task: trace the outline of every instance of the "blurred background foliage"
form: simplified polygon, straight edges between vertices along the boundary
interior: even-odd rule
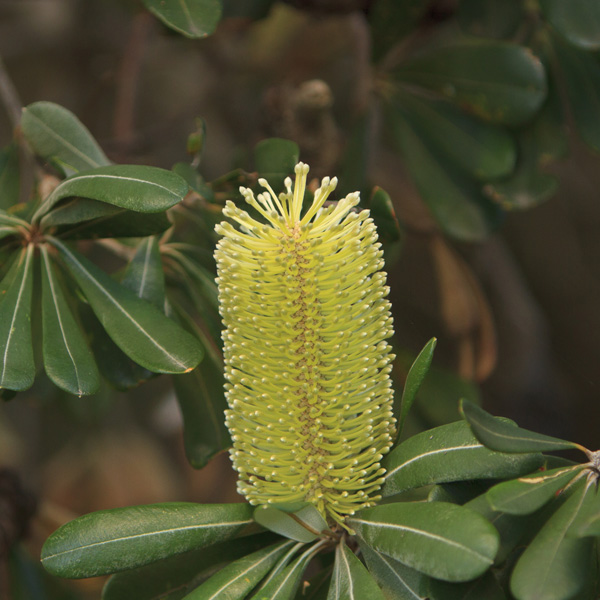
[[[225,197],[235,197],[237,184],[285,171],[290,146],[259,142],[272,137],[294,140],[313,177],[338,175],[341,194],[358,189],[377,220],[386,255],[398,350],[395,375],[399,387],[416,352],[432,336],[439,338],[434,366],[423,388],[407,433],[458,418],[456,399],[465,396],[530,428],[597,447],[600,338],[599,209],[596,195],[600,182],[600,6],[593,0],[537,0],[189,0],[191,20],[153,0],[0,0],[0,65],[25,105],[43,99],[66,106],[88,127],[112,162],[172,167],[193,189],[182,209],[172,213],[181,242],[199,248],[192,267],[179,247],[163,253],[163,267],[182,309],[179,318],[200,337],[218,338],[218,320],[210,303],[212,230]],[[71,398],[43,379],[0,409],[0,466],[14,468],[37,499],[37,516],[30,525],[31,555],[54,527],[75,515],[107,507],[166,500],[227,501],[237,498],[227,455],[221,454],[199,473],[189,466],[182,443],[182,421],[201,424],[193,399],[203,381],[209,398],[221,395],[218,349],[190,376],[176,376],[181,412],[166,376],[124,392],[105,386],[93,398]],[[33,186],[15,187],[9,174],[17,168],[34,170],[14,147],[10,106],[0,112],[0,175],[4,199],[25,200]],[[0,473],[5,499],[27,495],[8,471]],[[125,265],[100,245],[91,254],[110,271]],[[98,584],[90,583],[49,597],[97,596]],[[9,568],[18,573],[33,569],[25,554],[13,553]],[[15,598],[45,598],[27,589],[14,592]],[[211,315],[201,329],[187,315]]]

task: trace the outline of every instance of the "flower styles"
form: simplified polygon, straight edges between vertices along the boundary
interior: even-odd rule
[[[355,212],[359,193],[350,194],[336,203],[324,204],[338,182],[325,177],[302,215],[309,166],[298,163],[294,188],[289,177],[285,182],[286,192],[277,196],[264,178],[258,181],[267,191],[255,196],[248,188],[239,188],[246,201],[266,220],[263,224],[229,201],[222,213],[240,225],[238,229],[225,221],[215,228],[221,236],[216,249],[220,309],[225,329],[223,333],[227,400],[226,422],[233,440],[232,461],[239,474],[238,489],[252,504],[278,504],[309,501],[334,522],[343,523],[345,517],[376,502],[385,471],[380,465],[381,457],[390,449],[395,428],[390,377],[392,355],[386,339],[393,334],[382,255],[375,226],[367,210]]]

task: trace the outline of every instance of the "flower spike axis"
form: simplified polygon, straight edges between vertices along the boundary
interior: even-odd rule
[[[285,179],[286,191],[278,196],[263,178],[258,183],[267,190],[255,196],[248,188],[239,188],[246,201],[267,221],[262,223],[229,201],[222,213],[239,224],[239,229],[225,221],[215,228],[222,235],[215,253],[223,331],[227,401],[226,422],[233,440],[232,461],[239,474],[238,489],[252,504],[281,504],[303,501],[312,502],[329,519],[342,525],[345,518],[381,499],[377,493],[383,482],[382,457],[391,447],[396,424],[392,412],[391,362],[394,358],[386,341],[393,333],[382,254],[375,227],[367,209],[357,213],[358,193],[350,194],[336,203],[324,204],[337,185],[337,179],[324,178],[306,211],[302,213],[309,167],[299,162],[294,187],[290,178]]]

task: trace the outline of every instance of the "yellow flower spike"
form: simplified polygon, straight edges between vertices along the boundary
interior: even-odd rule
[[[360,198],[356,192],[329,206],[324,205],[337,183],[337,179],[324,178],[307,210],[302,214],[309,166],[297,164],[295,186],[288,177],[285,182],[286,192],[277,196],[265,179],[258,182],[267,190],[256,197],[248,188],[239,188],[246,201],[267,221],[261,223],[229,201],[222,213],[238,224],[238,229],[225,221],[215,228],[222,237],[215,252],[224,343],[226,392],[229,408],[225,418],[233,440],[232,461],[239,474],[238,490],[254,505],[306,501],[313,503],[326,517],[343,525],[345,517],[377,502],[385,471],[379,462],[391,446],[396,422],[392,413],[392,390],[389,375],[393,358],[386,340],[393,334],[381,248],[369,211],[354,212]]]

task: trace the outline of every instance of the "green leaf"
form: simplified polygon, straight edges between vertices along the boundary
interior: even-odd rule
[[[251,600],[292,600],[300,584],[302,576],[308,564],[314,555],[314,549],[310,548],[301,555],[290,564],[278,570],[275,566],[276,575],[268,578],[266,584],[255,594],[251,596]]]
[[[299,159],[299,146],[294,142],[286,139],[276,138],[267,138],[257,143],[254,149],[254,164],[259,176],[267,180],[277,194],[282,191],[284,179],[294,173],[294,168]]]
[[[437,580],[431,579],[429,583],[429,593],[428,600],[508,600],[506,596],[492,572],[488,572],[480,578],[466,583],[450,583]]]
[[[546,82],[545,71],[541,62],[528,48],[502,42],[483,41],[435,48],[427,54],[415,58],[401,66],[395,72],[396,77],[403,82],[416,84],[439,93],[460,106],[485,119],[511,126],[519,126],[532,118],[541,106],[546,96]]]
[[[31,324],[31,308],[33,280],[33,265],[34,245],[30,244],[26,248],[22,249],[0,286],[2,292],[0,296],[0,388],[16,391],[21,391],[29,388],[33,383],[35,376],[35,368],[33,350]],[[5,289],[5,281],[10,285]]]
[[[552,516],[520,557],[512,572],[510,583],[510,589],[516,600],[567,600],[571,598],[583,588],[586,582],[594,548],[594,540],[590,538],[568,538],[567,533],[583,503],[586,493],[592,486],[581,485],[572,495]]]
[[[376,600],[385,600],[383,593],[369,572],[362,563],[346,545],[342,539],[336,547],[335,562],[328,594],[327,600],[359,600],[363,599]]]
[[[423,348],[411,366],[407,375],[400,403],[400,416],[397,428],[397,436],[400,437],[404,426],[405,421],[420,388],[430,368],[434,352],[437,342],[437,338],[432,338]]]
[[[275,565],[284,553],[292,547],[293,541],[285,541],[267,547],[234,561],[222,569],[197,588],[185,596],[185,600],[238,600],[245,597],[266,575]]]
[[[427,579],[423,574],[410,568],[398,561],[374,550],[366,544],[361,544],[361,551],[364,557],[370,573],[383,591],[386,600],[427,600],[426,587]]]
[[[121,572],[112,576],[103,589],[102,600],[163,600],[175,593],[180,593],[182,597],[231,562],[270,544],[276,539],[272,533],[261,533],[256,535],[249,535],[237,539],[214,544],[207,548],[195,548],[184,553],[175,555],[145,566]]]
[[[211,354],[207,353],[205,358],[191,373],[173,376],[173,382],[177,399],[184,420],[184,444],[187,459],[193,467],[198,469],[204,467],[215,455],[231,446],[231,441],[229,432],[224,422],[227,405],[223,391],[225,382],[222,370],[222,365],[215,364]]]
[[[370,7],[369,14],[369,23],[371,31],[372,57],[373,61],[377,62],[392,48],[398,44],[407,34],[414,30],[429,8],[432,3],[428,0],[379,0]]]
[[[16,227],[12,226],[4,226],[0,225],[0,239],[2,239],[6,237],[13,236],[19,234],[19,230]]]
[[[356,516],[348,519],[348,524],[366,544],[374,549],[426,574],[447,581],[466,581],[479,576],[492,565],[499,546],[499,536],[493,526],[479,514],[464,507],[442,502],[426,503],[390,503],[362,510]]]
[[[553,46],[560,68],[564,85],[563,88],[568,100],[575,125],[580,136],[586,143],[596,150],[600,150],[600,119],[598,115],[598,108],[600,104],[600,65],[593,54],[576,48],[554,37]]]
[[[517,30],[524,16],[523,3],[519,0],[461,0],[458,11],[458,21],[462,29],[468,34],[487,38],[504,39],[511,37]]]
[[[210,185],[206,183],[204,179],[193,166],[187,163],[180,162],[173,165],[172,170],[174,172],[185,180],[191,189],[195,191],[202,197],[210,201],[214,201],[214,194]]]
[[[484,196],[478,184],[463,173],[459,172],[450,165],[439,160],[412,125],[398,113],[388,112],[388,119],[394,139],[419,192],[437,224],[449,237],[464,241],[480,241],[486,238],[499,223],[501,211]]]
[[[569,529],[569,536],[580,537],[596,536],[600,535],[600,495],[598,491],[598,486],[594,485],[593,487],[587,490],[586,496],[577,517]]]
[[[16,143],[12,143],[0,151],[0,209],[8,209],[19,202],[20,186],[19,155],[18,147]]]
[[[489,503],[494,510],[516,515],[530,514],[543,506],[565,487],[580,473],[584,465],[575,467],[554,469],[535,473],[513,480],[500,483],[491,488],[486,495]]]
[[[165,25],[189,38],[203,38],[213,33],[221,18],[222,9],[220,0],[143,0],[144,4],[149,11],[162,21]]]
[[[188,184],[180,177],[171,171],[154,167],[134,165],[114,165],[95,169],[74,175],[57,186],[43,203],[33,219],[34,221],[49,211],[60,201],[72,197],[80,197],[95,200],[132,211],[146,213],[154,213],[164,211],[181,201],[188,191]]]
[[[72,314],[53,269],[46,246],[42,245],[40,249],[43,260],[42,278],[43,355],[45,371],[54,384],[67,392],[80,396],[96,393],[100,385],[100,377],[93,355],[81,330]]]
[[[484,121],[467,113],[446,101],[430,99],[405,92],[399,89],[397,95],[398,105],[402,107],[413,126],[436,152],[462,171],[479,180],[496,179],[510,174],[515,166],[517,153],[516,146],[513,138],[504,128]]]
[[[377,229],[379,240],[383,246],[386,268],[388,268],[399,258],[403,239],[403,233],[398,221],[391,198],[387,192],[376,185],[372,190],[368,205],[370,215],[373,219]]]
[[[300,542],[307,543],[318,539],[323,531],[328,531],[330,527],[314,505],[307,503],[301,503],[297,505],[262,505],[257,507],[254,512],[254,520],[267,529],[290,539]]]
[[[164,313],[165,301],[165,278],[163,269],[158,237],[152,236],[146,238],[140,242],[133,257],[127,266],[120,284],[135,293],[137,297],[151,303]]]
[[[596,50],[600,48],[600,6],[596,0],[571,0],[567,3],[560,0],[540,0],[540,6],[545,17],[555,30],[561,34],[564,38],[574,45],[587,50]]]
[[[582,449],[578,444],[523,429],[509,421],[497,419],[479,407],[461,399],[460,410],[463,416],[469,424],[475,435],[486,447],[500,452],[513,453],[547,452],[556,450],[575,449]]]
[[[251,522],[251,506],[244,504],[224,504],[204,505],[188,503],[166,503],[97,511],[78,518],[64,525],[51,535],[43,546],[41,558],[44,566],[50,573],[61,577],[78,578],[109,574],[145,565],[196,548],[203,547],[238,536]]]
[[[428,430],[409,438],[398,446],[383,460],[382,465],[386,470],[385,483],[382,491],[384,496],[390,496],[406,490],[432,484],[477,479],[490,479],[510,478],[531,472],[541,466],[543,459],[540,454],[517,455],[494,452],[483,446],[474,435],[467,423],[460,421]]]
[[[21,121],[21,127],[24,135],[36,154],[52,163],[68,176],[74,173],[111,164],[88,130],[77,118],[74,114],[59,105],[49,102],[36,102],[24,108]]]
[[[129,290],[120,285],[100,269],[77,252],[68,248],[59,241],[53,238],[48,240],[58,249],[70,272],[77,282],[104,328],[119,348],[140,365],[154,372],[165,373],[177,373],[188,372],[202,360],[203,350],[196,338],[182,329],[152,305],[138,298]]]
[[[94,200],[75,198],[62,203],[41,219],[41,227],[45,230],[56,227],[53,235],[71,239],[93,239],[115,237],[144,237],[164,232],[172,225],[165,213],[132,213],[131,211]]]

